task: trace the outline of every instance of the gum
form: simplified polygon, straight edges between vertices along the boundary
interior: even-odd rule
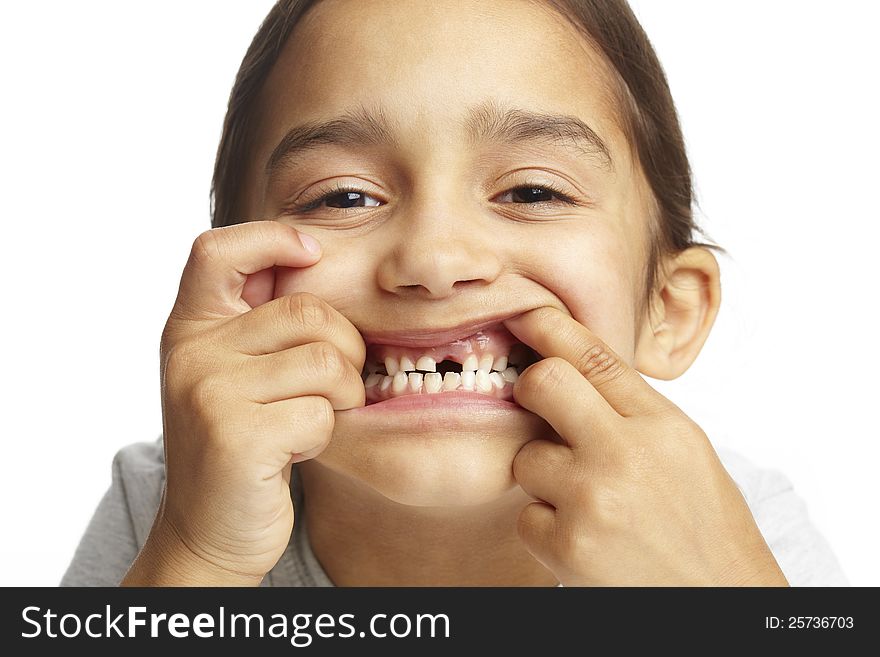
[[[468,355],[475,354],[478,359],[486,354],[490,354],[495,358],[508,355],[512,346],[520,342],[504,327],[499,325],[479,331],[471,336],[447,344],[428,347],[412,347],[384,344],[367,345],[366,362],[382,365],[386,357],[392,357],[399,361],[404,355],[408,357],[415,363],[421,356],[428,356],[432,358],[438,363],[444,360],[451,360],[462,364]]]

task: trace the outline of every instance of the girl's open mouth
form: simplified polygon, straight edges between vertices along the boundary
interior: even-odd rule
[[[388,344],[368,344],[364,369],[362,375],[366,391],[366,406],[406,395],[439,395],[452,392],[486,395],[507,401],[513,400],[513,385],[522,371],[540,358],[533,350],[520,342],[500,323],[447,344],[427,347],[413,347]]]

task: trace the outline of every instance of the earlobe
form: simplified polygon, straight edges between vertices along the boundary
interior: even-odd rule
[[[710,332],[720,305],[720,273],[717,261],[711,251],[703,247],[692,247],[676,255],[665,257],[660,269],[661,281],[650,300],[649,308],[637,340],[634,364],[637,370],[650,377],[665,380],[673,379],[685,372],[695,360]]]

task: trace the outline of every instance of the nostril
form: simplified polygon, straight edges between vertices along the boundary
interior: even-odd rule
[[[397,289],[402,296],[409,297],[415,297],[430,300],[435,300],[444,299],[448,297],[452,294],[454,286],[434,286],[430,287],[420,284],[413,284],[409,285],[403,285],[397,286]]]
[[[455,282],[452,287],[455,289],[465,289],[485,285],[489,282],[485,279],[481,278],[473,278],[475,279],[460,280]]]

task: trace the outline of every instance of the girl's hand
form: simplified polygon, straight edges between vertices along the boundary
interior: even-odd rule
[[[760,532],[743,497],[721,462],[703,431],[675,405],[656,391],[599,339],[571,317],[554,308],[539,308],[505,322],[511,332],[545,358],[527,369],[514,385],[514,396],[518,404],[546,419],[563,440],[533,440],[521,448],[513,463],[514,476],[525,491],[539,500],[526,506],[519,518],[518,530],[529,552],[567,586],[673,585],[788,585]]]
[[[292,463],[317,456],[331,439],[335,411],[364,405],[365,390],[360,375],[366,348],[356,328],[334,309],[309,293],[274,298],[274,267],[309,267],[321,258],[316,241],[309,251],[294,228],[272,221],[259,221],[206,231],[196,239],[181,279],[179,294],[163,332],[160,349],[161,387],[166,471],[167,475],[161,505],[147,542],[123,584],[193,584],[256,585],[277,562],[289,542],[294,516],[289,487]]]

